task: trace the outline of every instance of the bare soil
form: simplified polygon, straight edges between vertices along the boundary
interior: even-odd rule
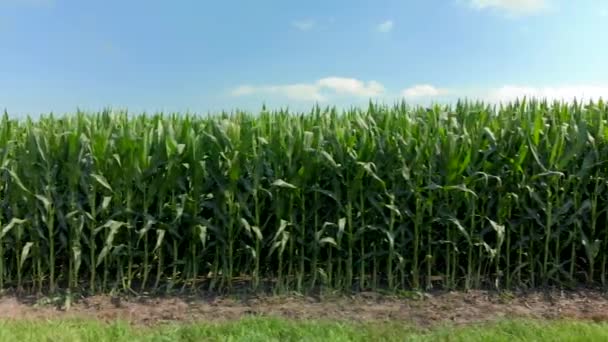
[[[361,293],[354,296],[313,297],[297,296],[278,297],[274,296],[223,297],[185,296],[161,297],[127,297],[95,296],[78,299],[67,310],[60,305],[46,304],[39,298],[25,298],[8,295],[0,297],[0,320],[67,319],[71,318],[94,319],[109,322],[119,319],[137,325],[150,326],[166,323],[222,322],[252,316],[270,316],[294,319],[343,320],[359,322],[390,321],[402,322],[423,328],[448,323],[457,325],[489,321],[504,318],[532,318],[549,319],[566,318],[599,321],[608,321],[608,293],[592,290],[563,291],[553,290],[522,293],[504,293],[484,291],[427,293],[406,298],[369,293]]]

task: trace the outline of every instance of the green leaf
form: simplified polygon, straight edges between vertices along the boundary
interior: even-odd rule
[[[486,219],[489,221],[492,228],[497,234],[498,239],[497,240],[497,245],[499,248],[502,244],[504,240],[505,236],[505,226],[499,224],[492,220],[488,218]]]
[[[588,258],[588,260],[592,262],[597,256],[600,250],[601,242],[602,241],[597,239],[591,242],[589,240],[584,232],[581,232],[582,236],[582,245],[584,246],[586,254]]]
[[[275,235],[275,239],[281,234],[284,232],[287,227],[288,227],[289,223],[288,221],[284,220],[283,221],[281,218],[279,227]]]
[[[184,144],[177,144],[177,153],[178,155],[182,155],[185,149],[186,145]]]
[[[20,267],[23,268],[25,262],[29,256],[31,248],[32,248],[33,244],[33,242],[27,242],[24,246],[21,253],[20,262]]]
[[[336,202],[338,202],[338,200],[336,196],[333,192],[318,188],[319,187],[314,187],[312,191],[317,192],[326,196],[332,199]]]
[[[109,206],[110,202],[111,202],[112,198],[111,196],[104,196],[103,199],[101,208],[105,211]]]
[[[77,246],[73,246],[75,247],[72,247],[72,255],[74,262],[74,272],[77,273],[80,268],[82,259],[81,256],[81,248]]]
[[[463,235],[466,239],[469,244],[473,243],[472,242],[469,234],[466,229],[462,225],[458,219],[451,217],[449,217],[448,220],[449,221],[453,223]]]
[[[372,162],[357,162],[357,164],[361,166],[366,173],[373,178],[384,188],[385,186],[385,182],[377,175],[375,171],[376,165]]]
[[[46,212],[50,212],[51,204],[51,200],[46,197],[42,195],[36,194],[35,196],[38,200],[42,202]]]
[[[92,173],[91,176],[101,185],[107,189],[111,192],[113,192],[112,188],[111,187],[106,179],[103,175],[99,174]]]
[[[12,170],[5,168],[5,169],[9,174],[11,177],[19,187],[20,188],[25,192],[29,194],[30,193],[31,193],[24,185],[18,175]]]
[[[287,222],[285,221],[281,221],[281,224],[279,232],[275,235],[275,239],[273,239],[273,243],[269,251],[268,257],[269,255],[269,257],[273,255],[274,251],[278,248],[279,250],[279,254],[282,255],[289,240],[290,235],[288,231],[284,231],[287,226]]]
[[[139,230],[138,235],[139,233],[139,239],[143,238],[144,235],[156,224],[156,220],[155,219],[151,217],[147,217],[146,220],[146,222],[143,228]]]
[[[530,138],[528,138],[529,144],[529,149],[532,154],[534,159],[542,170],[546,173],[547,169],[541,161],[536,149],[532,143],[530,142]],[[538,138],[535,138],[535,141],[538,142]]]
[[[455,190],[470,194],[477,198],[478,196],[475,192],[470,189],[465,185],[463,184],[459,184],[461,185],[444,186],[443,189],[448,190]]]
[[[99,255],[97,256],[97,260],[96,267],[99,267],[104,260],[108,253],[109,253],[111,246],[104,246],[101,251]]]
[[[4,238],[15,226],[23,224],[27,222],[27,220],[25,219],[12,218],[10,222],[6,225],[4,226],[0,232],[0,239]]]
[[[281,188],[290,189],[297,189],[297,187],[296,186],[285,181],[281,179],[280,179],[273,181],[272,186],[273,186]]]
[[[165,230],[160,229],[156,231],[157,235],[157,239],[155,247],[153,251],[154,254],[161,246],[164,239],[165,234]]]
[[[240,220],[241,224],[247,233],[251,236],[251,227],[247,220],[244,218],[240,218]]]
[[[324,159],[331,165],[332,169],[336,170],[339,169],[340,166],[329,153],[323,150],[321,150],[320,153],[323,158]]]
[[[251,229],[256,237],[258,241],[262,241],[263,240],[263,236],[261,231],[259,227],[257,226],[251,226]]]
[[[113,157],[114,159],[117,163],[119,167],[122,167],[122,163],[121,162],[120,157],[119,155],[115,153],[114,155],[113,153]]]
[[[322,246],[326,245],[327,244],[334,245],[332,246],[338,247],[338,246],[334,238],[330,237],[325,237],[319,240],[319,245]]]
[[[400,217],[402,216],[400,211],[398,207],[394,205],[390,204],[385,204],[385,207],[391,210],[396,216]]]
[[[203,225],[199,225],[197,226],[199,239],[200,240],[203,246],[203,248],[206,248],[207,232],[208,231],[207,226]]]
[[[389,245],[391,249],[394,248],[395,242],[395,238],[394,233],[393,233],[386,229],[382,229],[382,230],[385,234],[389,243]]]
[[[346,218],[340,218],[338,222],[338,239],[340,239],[340,238],[344,232],[345,231],[346,223],[347,222]]]
[[[490,129],[489,127],[484,127],[484,129],[483,129],[485,133],[490,140],[493,145],[496,145],[497,140],[494,134]]]

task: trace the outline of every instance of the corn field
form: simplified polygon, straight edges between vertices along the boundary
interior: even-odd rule
[[[132,115],[122,112],[81,113],[17,120],[4,115],[0,122],[0,288],[52,292],[63,289],[97,292],[120,290],[135,292],[191,288],[222,292],[239,286],[299,291],[326,288],[349,291],[384,289],[391,291],[414,289],[499,287],[504,288],[607,283],[608,239],[608,106],[602,102],[564,104],[531,99],[496,107],[464,101],[451,106],[413,107],[403,104],[342,111],[316,107],[308,114],[293,114],[286,111],[222,114],[206,117],[186,115]]]

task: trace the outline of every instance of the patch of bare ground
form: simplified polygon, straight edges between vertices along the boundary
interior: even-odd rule
[[[70,319],[74,318],[107,321],[124,320],[136,325],[151,326],[164,323],[222,322],[252,316],[272,316],[293,319],[340,320],[360,322],[387,321],[401,322],[420,327],[428,327],[445,323],[458,325],[491,321],[502,318],[577,319],[581,320],[608,321],[608,294],[594,290],[560,291],[553,290],[513,293],[482,291],[456,292],[432,292],[406,298],[369,293],[362,293],[351,296],[327,296],[322,298],[302,296],[244,296],[240,298],[232,297],[181,296],[165,297],[130,297],[92,296],[78,299],[67,309],[52,305],[40,305],[40,300],[7,295],[0,297],[0,320]]]

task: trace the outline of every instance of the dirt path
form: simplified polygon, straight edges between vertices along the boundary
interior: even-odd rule
[[[125,320],[137,325],[154,325],[169,322],[175,322],[226,321],[253,315],[276,316],[297,319],[372,321],[382,320],[401,321],[423,327],[427,327],[442,323],[464,324],[510,317],[557,318],[570,318],[600,321],[608,321],[608,294],[596,291],[584,290],[572,292],[535,292],[509,295],[483,291],[430,293],[420,297],[407,299],[383,296],[371,293],[364,293],[351,297],[327,298],[322,300],[310,297],[252,297],[243,299],[180,297],[163,298],[155,297],[136,297],[119,299],[106,296],[98,296],[83,298],[72,304],[69,310],[63,310],[52,305],[36,305],[29,299],[19,299],[14,296],[0,296],[0,319],[17,319],[93,318],[104,321]]]

